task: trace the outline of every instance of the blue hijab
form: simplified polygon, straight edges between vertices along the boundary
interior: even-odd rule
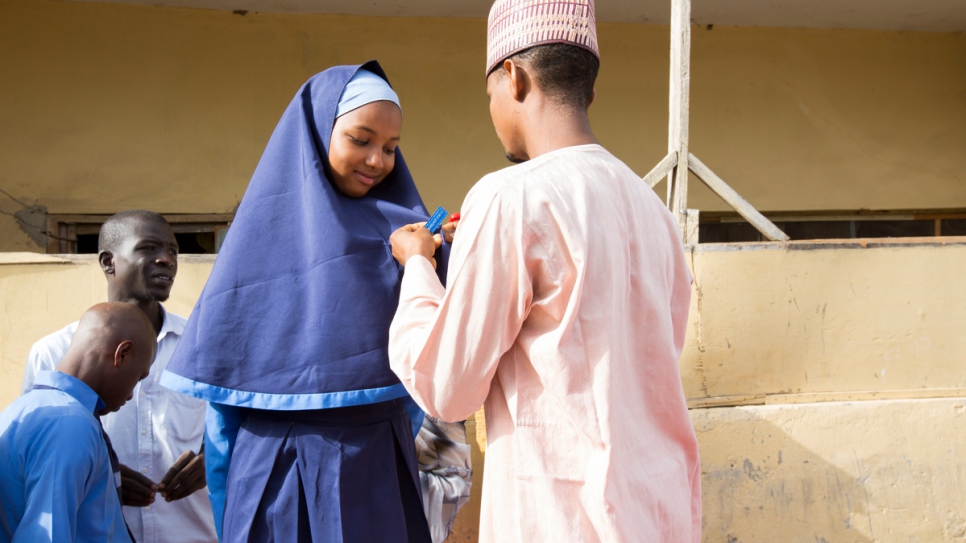
[[[246,192],[205,287],[161,381],[165,386],[217,404],[275,410],[316,409],[373,403],[407,396],[405,390],[388,365],[388,330],[397,306],[402,269],[392,257],[389,235],[401,225],[427,220],[427,213],[400,150],[396,148],[395,169],[363,198],[347,198],[329,180],[328,150],[340,95],[359,68],[387,78],[375,60],[362,65],[333,67],[308,79],[288,106],[266,148]]]

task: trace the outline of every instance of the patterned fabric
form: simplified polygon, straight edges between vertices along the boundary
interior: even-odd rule
[[[491,8],[488,19],[486,76],[502,61],[523,50],[538,45],[557,43],[565,43],[586,49],[599,58],[599,53],[595,20],[595,9],[594,0],[497,0]]]
[[[427,415],[415,440],[422,493],[423,506],[434,543],[442,543],[450,536],[458,511],[469,501],[472,482],[471,448],[467,441],[464,421],[450,423]]]

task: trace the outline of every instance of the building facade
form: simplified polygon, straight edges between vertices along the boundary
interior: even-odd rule
[[[909,30],[894,21],[863,28],[767,28],[727,24],[695,8],[691,47],[690,150],[793,238],[790,243],[760,243],[728,206],[693,179],[689,206],[701,210],[701,244],[688,248],[695,279],[691,321],[680,370],[702,451],[705,542],[959,541],[966,533],[966,335],[966,290],[959,284],[966,261],[966,188],[966,14],[955,2],[929,1],[951,9],[945,23]],[[279,117],[304,79],[332,65],[379,59],[399,93],[404,111],[402,148],[427,206],[456,210],[476,179],[507,164],[489,121],[484,83],[485,20],[472,17],[388,17],[37,0],[4,0],[0,8],[0,255],[0,407],[13,401],[31,342],[77,318],[85,308],[106,298],[105,280],[92,257],[43,254],[88,252],[100,220],[124,209],[145,208],[166,214],[191,252],[214,253]],[[601,143],[643,175],[667,153],[668,27],[628,20],[598,24],[602,63],[591,119]],[[203,287],[215,256],[184,256],[169,308],[186,316]],[[479,492],[459,517],[454,541],[475,540]],[[486,439],[481,417],[467,424],[476,442],[474,477],[480,486]]]

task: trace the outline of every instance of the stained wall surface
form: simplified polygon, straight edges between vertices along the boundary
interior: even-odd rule
[[[830,542],[961,541],[966,534],[966,384],[966,300],[959,284],[966,264],[966,238],[948,238],[945,243],[868,240],[851,243],[807,243],[700,246],[689,254],[695,277],[688,336],[679,366],[701,449],[705,542]],[[26,253],[0,254],[0,408],[17,396],[30,343],[76,319],[85,308],[106,297],[106,283],[94,259],[81,257],[70,260]],[[485,428],[479,413],[466,425],[474,447],[475,493],[460,515],[454,541],[475,541],[485,445]],[[212,258],[182,256],[176,284],[166,308],[187,316],[210,271]]]
[[[10,214],[25,206],[44,205],[50,214],[107,213],[144,207],[164,213],[226,213],[235,209],[280,114],[305,78],[334,64],[380,60],[401,96],[405,115],[402,147],[428,206],[457,210],[468,188],[482,175],[507,165],[489,120],[483,80],[485,21],[474,19],[389,18],[218,11],[46,0],[3,0],[0,9],[0,187],[21,204],[0,192],[0,210]],[[761,210],[965,208],[966,199],[966,34],[952,33],[706,27],[693,26],[691,85],[691,150]],[[668,27],[650,25],[600,24],[599,33],[603,62],[591,114],[599,141],[643,176],[664,155],[667,147]],[[6,214],[0,217],[0,251],[44,251]],[[691,207],[720,211],[726,207],[704,188],[692,188]]]

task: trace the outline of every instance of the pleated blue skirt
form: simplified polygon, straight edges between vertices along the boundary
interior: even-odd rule
[[[251,410],[239,431],[233,451],[228,476],[222,541],[233,543],[305,542],[322,543],[392,542],[431,543],[431,537],[422,507],[415,449],[410,420],[399,399],[369,405],[309,411],[269,411]]]

